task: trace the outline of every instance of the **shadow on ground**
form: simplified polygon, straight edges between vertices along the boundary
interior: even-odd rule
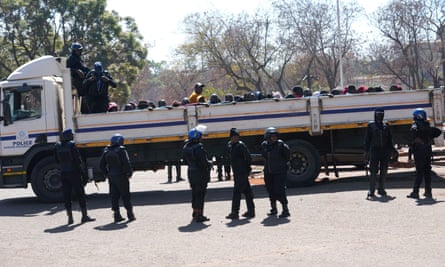
[[[288,196],[296,195],[317,194],[354,191],[362,191],[366,192],[368,188],[368,179],[362,176],[343,178],[332,181],[325,179],[320,175],[321,180],[311,186],[294,188],[288,188],[287,191]],[[63,203],[55,203],[51,204],[38,202],[35,197],[27,197],[25,198],[16,198],[4,199],[0,201],[0,216],[36,216],[43,212],[46,215],[51,215],[58,212],[64,212],[64,207]],[[132,193],[132,201],[135,206],[158,205],[165,205],[181,203],[189,203],[191,198],[191,190],[169,190],[167,191],[150,191],[136,192]],[[414,174],[411,170],[410,172],[401,172],[389,174],[387,178],[387,188],[389,192],[392,189],[411,189],[414,178]],[[207,202],[218,201],[227,201],[232,199],[232,186],[230,183],[227,187],[219,188],[212,188],[208,189],[206,200]],[[95,193],[87,196],[88,206],[89,210],[108,208],[110,207],[109,195],[105,193]],[[252,185],[254,193],[256,199],[268,198],[264,185]],[[433,188],[445,188],[445,178],[437,175],[433,175]],[[438,202],[428,203],[419,199],[418,205],[430,205]],[[378,200],[384,202],[392,201],[394,199],[388,198]],[[184,226],[183,231],[192,231],[196,230]],[[71,229],[53,229],[53,231],[68,231]],[[102,230],[110,230],[105,225]],[[78,207],[77,202],[73,206]]]

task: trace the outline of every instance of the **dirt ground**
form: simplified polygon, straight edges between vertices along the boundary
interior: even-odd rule
[[[411,189],[414,176],[414,168],[391,168],[387,181],[387,189],[389,196],[371,201],[365,200],[368,183],[363,170],[340,168],[340,177],[336,178],[332,171],[327,175],[322,173],[314,186],[287,189],[291,217],[287,219],[268,217],[269,203],[259,172],[252,181],[255,196],[256,218],[231,221],[224,218],[230,211],[233,181],[218,182],[214,172],[207,195],[205,213],[211,220],[202,224],[191,222],[190,190],[187,182],[167,184],[166,171],[150,172],[137,172],[131,180],[132,199],[137,220],[131,223],[113,224],[107,185],[101,182],[96,189],[93,183],[87,185],[89,215],[96,218],[95,222],[79,224],[80,212],[75,210],[75,225],[67,226],[63,204],[47,204],[36,201],[31,189],[0,189],[0,257],[4,266],[268,266],[444,266],[445,252],[442,248],[444,237],[445,168],[441,162],[434,162],[433,200],[424,199],[416,200],[405,198]],[[245,211],[244,200],[241,204],[241,212]]]

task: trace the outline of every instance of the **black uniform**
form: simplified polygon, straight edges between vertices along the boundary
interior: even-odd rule
[[[99,72],[91,70],[87,75],[83,83],[86,92],[88,97],[88,105],[89,113],[101,113],[106,112],[108,108],[109,98],[108,94],[109,86],[116,87],[116,84],[111,76],[107,71]]]
[[[70,70],[72,79],[73,88],[74,86],[78,91],[79,96],[83,96],[86,95],[84,90],[83,89],[83,84],[82,84],[85,77],[90,70],[86,65],[79,54],[74,50],[73,50],[71,54],[68,58],[66,62],[66,66],[71,69]]]
[[[200,143],[198,139],[193,139],[192,141],[187,141],[183,149],[183,153],[184,159],[188,165],[188,178],[192,191],[192,203],[193,213],[192,215],[195,221],[201,222],[209,219],[203,215],[204,202],[208,183],[210,180],[211,161],[209,161],[206,150],[204,148],[202,143]]]
[[[105,148],[100,160],[100,170],[107,175],[109,183],[112,208],[114,215],[115,223],[124,219],[120,216],[119,205],[119,200],[121,197],[124,206],[127,212],[128,220],[131,221],[135,220],[131,199],[129,179],[132,175],[133,171],[131,166],[126,148],[117,144],[113,144]]]
[[[82,97],[81,101],[81,113],[88,113],[88,108],[87,93],[84,89],[83,81],[90,70],[86,65],[79,54],[77,54],[76,50],[72,50],[71,54],[68,58],[66,64],[67,68],[70,68],[71,77],[72,81],[72,86],[77,89],[77,95]]]
[[[85,199],[84,184],[82,180],[82,171],[81,166],[82,162],[80,154],[74,142],[70,140],[66,140],[61,142],[57,142],[55,146],[55,156],[56,162],[60,163],[62,187],[64,195],[64,202],[68,217],[68,223],[73,224],[72,209],[72,193],[74,192],[78,199],[82,214],[82,222],[90,221],[92,219],[87,216],[86,201]]]
[[[365,150],[369,159],[370,169],[369,191],[368,196],[373,198],[375,192],[377,173],[379,173],[379,179],[378,194],[385,196],[386,195],[385,186],[385,177],[387,173],[389,159],[392,151],[394,151],[394,147],[392,141],[392,136],[389,125],[382,121],[374,121],[369,123],[367,129],[365,139]]]
[[[248,177],[251,171],[251,156],[249,151],[245,144],[241,141],[233,142],[229,141],[227,145],[228,154],[229,158],[228,159],[232,167],[233,172],[234,176],[234,184],[232,202],[231,214],[229,214],[228,218],[238,218],[239,209],[240,209],[241,194],[244,194],[245,196],[247,208],[247,212],[242,215],[248,217],[255,217],[255,209],[253,199],[253,193],[249,182]]]
[[[288,168],[288,163],[290,159],[290,150],[287,144],[280,139],[275,142],[270,143],[266,140],[262,142],[261,146],[262,150],[262,155],[264,159],[264,180],[271,204],[271,210],[270,215],[274,215],[277,214],[276,202],[277,200],[283,205],[283,217],[287,217],[289,213],[287,205],[288,201],[287,200],[285,188],[285,184]]]
[[[168,179],[168,183],[172,183],[172,179],[173,175],[172,173],[173,165],[175,166],[176,172],[176,182],[179,182],[184,180],[181,176],[181,161],[179,160],[175,161],[171,161],[167,162],[167,169]]]
[[[414,156],[416,171],[416,178],[414,184],[412,193],[407,197],[415,198],[419,198],[419,189],[423,179],[425,180],[425,191],[424,196],[430,198],[432,197],[431,176],[431,166],[432,148],[433,138],[437,137],[441,134],[441,130],[435,127],[431,127],[428,121],[424,120],[415,120],[411,127],[412,141],[412,152]]]
[[[225,172],[225,180],[230,180],[231,178],[231,169],[230,162],[228,162],[227,157],[219,156],[216,157],[217,171],[218,177],[218,181],[223,181],[223,175]]]

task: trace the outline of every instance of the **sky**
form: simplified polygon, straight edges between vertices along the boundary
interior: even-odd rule
[[[164,61],[169,61],[172,53],[177,46],[184,42],[185,36],[181,31],[181,22],[188,14],[210,10],[218,10],[227,13],[237,14],[243,11],[245,12],[252,13],[259,8],[270,7],[272,0],[170,0],[161,0],[152,5],[149,5],[155,1],[146,1],[142,6],[142,1],[138,0],[107,0],[107,10],[116,10],[121,17],[129,16],[134,18],[139,28],[139,32],[144,36],[144,42],[152,46],[149,50],[148,58],[157,62]],[[369,13],[376,10],[380,6],[388,2],[388,0],[355,0]]]

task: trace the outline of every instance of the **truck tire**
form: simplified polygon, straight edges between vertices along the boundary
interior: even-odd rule
[[[53,157],[46,157],[39,161],[32,170],[31,181],[32,188],[34,192],[41,201],[50,203],[63,201],[63,194],[60,173],[61,175],[59,163],[58,165]]]
[[[321,162],[319,154],[316,148],[310,143],[306,141],[302,140],[298,140],[294,141],[288,142],[289,147],[290,145],[291,155],[290,166],[287,177],[287,186],[290,187],[305,186],[312,185],[314,181],[318,176],[320,172]]]

